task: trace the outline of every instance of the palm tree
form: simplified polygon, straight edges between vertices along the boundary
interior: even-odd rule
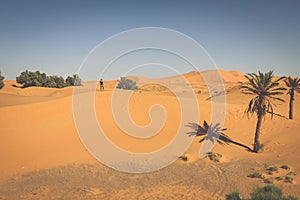
[[[297,78],[288,77],[288,78],[284,80],[286,85],[288,88],[289,89],[288,94],[290,95],[289,110],[289,119],[293,119],[293,107],[294,97],[294,93],[295,91],[299,93],[300,93],[300,78],[296,77]]]
[[[253,151],[257,153],[261,147],[259,139],[260,135],[260,131],[262,120],[267,113],[270,113],[273,117],[273,107],[274,103],[271,101],[276,100],[283,102],[285,101],[280,98],[276,97],[276,95],[284,94],[281,92],[287,89],[279,86],[279,81],[285,77],[281,77],[274,80],[273,70],[266,73],[261,73],[260,70],[258,74],[254,73],[248,73],[245,77],[249,80],[240,87],[246,90],[242,93],[248,94],[255,95],[250,101],[247,108],[245,112],[249,119],[249,114],[253,115],[255,112],[257,115],[257,121],[255,134]]]

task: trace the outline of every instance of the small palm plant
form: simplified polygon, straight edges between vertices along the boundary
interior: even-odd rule
[[[255,95],[250,101],[247,108],[245,112],[249,119],[249,114],[253,115],[255,112],[257,115],[257,119],[253,151],[257,153],[261,146],[259,138],[260,136],[260,129],[262,124],[262,120],[267,113],[270,113],[273,117],[273,104],[274,106],[273,100],[278,101],[284,102],[284,100],[275,96],[283,94],[282,90],[283,91],[287,89],[279,86],[279,81],[285,77],[281,77],[274,80],[273,70],[266,73],[261,73],[260,70],[258,74],[254,73],[249,73],[245,76],[248,81],[243,84],[241,88],[245,89],[244,94],[248,94]]]
[[[289,119],[293,119],[293,107],[294,97],[295,91],[299,93],[300,93],[300,78],[296,77],[297,78],[288,77],[288,78],[284,80],[286,85],[288,88],[289,89],[288,94],[290,95],[289,110]]]

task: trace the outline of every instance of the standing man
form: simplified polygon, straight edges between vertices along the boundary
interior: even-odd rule
[[[100,91],[103,90],[104,90],[104,83],[102,77],[100,80]]]

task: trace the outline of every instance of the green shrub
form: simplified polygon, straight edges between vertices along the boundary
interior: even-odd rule
[[[0,74],[0,88],[1,90],[4,86],[5,85],[3,81],[5,77],[1,75],[1,71]]]
[[[273,185],[266,185],[268,186],[260,187],[256,188],[250,195],[251,196],[250,200],[297,200],[297,197],[290,196],[284,197],[281,189]]]
[[[58,88],[62,88],[68,86],[65,83],[64,78],[60,76],[54,75],[52,76],[48,76],[46,80],[47,80],[47,84],[42,87]]]
[[[266,185],[268,186],[261,187],[257,187],[250,195],[250,196],[249,200],[298,200],[298,198],[294,196],[288,195],[289,196],[284,196],[281,189],[273,185]],[[240,200],[243,198],[239,195],[238,191],[234,191],[236,192],[232,192],[226,195],[226,200]]]
[[[253,178],[264,178],[262,174],[258,172],[254,172],[250,174],[249,173],[248,177]]]
[[[242,198],[239,193],[240,192],[235,191],[233,192],[232,192],[228,194],[226,194],[226,200],[242,200]]]
[[[80,80],[79,75],[75,74],[72,76],[68,76],[66,80],[66,85],[69,86],[79,86],[83,85],[81,83],[81,78]]]
[[[273,184],[273,182],[274,182],[272,178],[267,178],[263,180],[264,183],[269,184]]]
[[[33,72],[29,71],[25,70],[27,71],[22,72],[20,76],[16,77],[16,79],[17,83],[22,84],[24,88],[25,87],[36,86],[41,87],[45,87],[46,83],[46,74],[44,73],[40,73],[39,71]]]
[[[289,176],[291,175],[295,176],[298,174],[296,172],[292,172],[292,171],[286,174]]]
[[[282,200],[297,200],[299,199],[295,196],[289,195]]]
[[[126,78],[127,77],[121,77],[118,83],[117,88],[119,89],[132,90],[136,90],[138,89],[138,85],[137,87],[136,82]]]
[[[276,166],[272,166],[268,168],[267,169],[267,170],[269,174],[273,174],[274,172],[278,172],[278,168]]]
[[[293,178],[289,176],[286,176],[284,180],[284,182],[291,183],[293,183]]]
[[[208,156],[210,160],[217,162],[220,162],[220,158],[222,158],[222,155],[218,153],[210,152],[208,152],[207,155]]]
[[[289,170],[291,168],[287,165],[282,165],[281,168],[287,170]]]

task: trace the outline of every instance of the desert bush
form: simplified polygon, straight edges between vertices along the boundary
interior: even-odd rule
[[[69,86],[78,86],[82,85],[81,83],[81,79],[80,79],[78,74],[74,74],[73,76],[68,76],[66,79],[66,85]]]
[[[18,83],[23,85],[23,87],[37,86],[40,87],[45,87],[46,81],[46,74],[44,73],[40,73],[39,71],[33,72],[29,71],[25,70],[27,71],[21,72],[20,76],[16,77],[17,84]]]
[[[276,172],[277,174],[278,172],[278,167],[275,166],[271,166],[266,169],[266,170],[269,175],[271,175]]]
[[[133,90],[137,90],[138,88],[138,86],[137,86],[135,81],[128,79],[125,77],[121,77],[118,83],[117,87],[118,89]]]
[[[287,165],[282,165],[281,168],[287,170],[289,170],[291,168]]]
[[[291,183],[293,183],[293,178],[289,176],[286,176],[284,180],[284,182]]]
[[[51,76],[49,76],[47,80],[47,84],[43,87],[59,88],[67,87],[66,86],[66,85],[63,77],[55,75]]]
[[[279,188],[273,185],[269,185],[262,187],[258,187],[254,189],[250,196],[249,200],[298,200],[298,198],[294,196],[288,195],[289,196],[284,196],[284,195],[281,188]],[[239,195],[238,191],[234,191],[236,192],[232,192],[226,195],[226,200],[240,200],[243,198]]]
[[[233,192],[232,192],[228,194],[226,194],[226,200],[242,200],[242,198],[239,193],[240,192],[235,191]]]
[[[286,174],[289,176],[291,175],[296,176],[297,174],[297,173],[292,171]]]
[[[217,162],[220,162],[220,158],[222,158],[222,155],[218,153],[210,152],[208,152],[207,155],[208,156],[210,160]]]
[[[256,188],[250,195],[250,200],[297,200],[297,197],[291,196],[286,196],[288,197],[283,196],[283,194],[281,189],[273,185],[266,185],[268,186],[260,187]]]
[[[269,171],[274,172],[278,172],[278,167],[274,166],[272,166],[266,169]]]
[[[181,155],[179,158],[184,161],[187,162],[188,160],[188,156],[186,155]]]
[[[26,70],[19,75],[21,76],[16,77],[16,79],[17,83],[22,84],[24,88],[25,87],[35,86],[40,87],[58,88],[62,88],[68,86],[82,85],[81,84],[81,80],[78,75],[73,75],[73,77],[68,77],[65,82],[63,77],[55,75],[49,76],[48,76],[44,73],[40,73],[39,71],[33,72]]]
[[[272,178],[267,178],[263,180],[264,183],[269,184],[273,184],[273,182],[274,182]]]
[[[262,174],[258,172],[254,172],[250,174],[249,173],[248,177],[253,178],[264,178]]]
[[[0,74],[0,88],[1,90],[4,86],[4,82],[3,81],[5,77],[1,75],[1,71]]]

